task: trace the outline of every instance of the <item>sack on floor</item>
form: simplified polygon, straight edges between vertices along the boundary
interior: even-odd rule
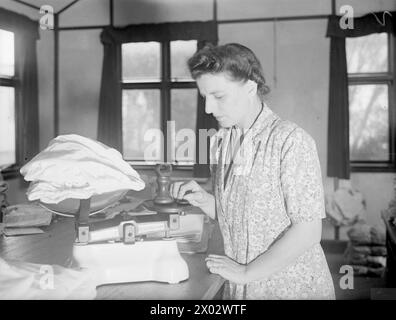
[[[352,265],[354,273],[355,276],[359,276],[376,277],[381,277],[384,275],[385,269],[384,267],[376,268],[358,265]]]
[[[358,246],[354,245],[356,246],[351,246],[351,250],[352,254],[360,254],[372,256],[384,256],[384,258],[387,254],[387,250],[385,246]]]
[[[385,257],[365,256],[355,257],[357,256],[352,256],[347,259],[347,263],[351,265],[358,265],[370,267],[375,268],[382,268],[386,266],[386,259]]]
[[[377,228],[371,226],[365,223],[359,223],[348,230],[347,234],[351,242],[355,244],[364,245],[385,245],[385,238],[386,240],[385,232],[383,232]]]

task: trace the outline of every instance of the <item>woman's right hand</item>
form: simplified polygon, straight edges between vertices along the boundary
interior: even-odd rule
[[[188,182],[175,182],[170,185],[170,195],[175,199],[181,200],[182,199],[187,200],[191,205],[196,206],[203,210],[207,215],[213,219],[215,218],[215,201],[214,196],[205,191],[196,181],[192,180]]]

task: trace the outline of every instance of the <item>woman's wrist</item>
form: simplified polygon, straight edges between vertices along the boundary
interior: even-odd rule
[[[254,262],[251,262],[245,266],[244,274],[244,278],[246,282],[247,283],[264,279],[266,277],[263,273],[263,270],[260,270],[260,274],[257,273],[258,270],[257,269]]]
[[[205,212],[205,214],[209,216],[210,218],[214,219],[215,217],[215,200],[214,196],[208,193],[207,195],[208,199],[207,203],[206,204],[201,206],[200,209]]]
[[[244,270],[243,274],[244,282],[247,283],[252,282],[251,268],[249,268],[249,264],[246,264]]]

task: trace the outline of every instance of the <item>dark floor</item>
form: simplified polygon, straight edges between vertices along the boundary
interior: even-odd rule
[[[346,248],[347,243],[346,241],[324,240],[322,242],[322,246],[325,253],[331,274],[332,274],[335,290],[337,300],[351,300],[374,299],[381,299],[380,289],[385,288],[385,281],[383,278],[375,277],[369,277],[355,276],[353,280],[353,289],[342,289],[340,285],[341,277],[345,275],[344,273],[340,273],[341,266],[347,264],[344,258],[343,254]]]

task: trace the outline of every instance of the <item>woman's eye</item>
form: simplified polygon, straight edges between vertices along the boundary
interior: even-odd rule
[[[221,99],[225,96],[215,96],[216,99]]]

